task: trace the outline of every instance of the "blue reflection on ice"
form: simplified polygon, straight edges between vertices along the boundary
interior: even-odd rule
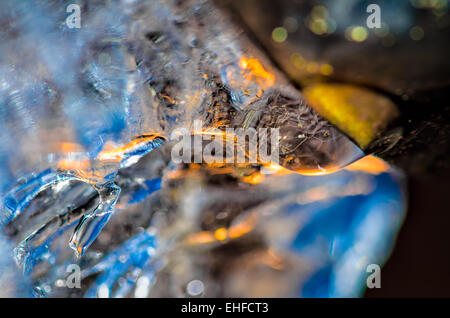
[[[405,200],[404,194],[394,173],[383,173],[373,178],[374,190],[368,195],[360,195],[343,197],[332,204],[328,202],[314,203],[309,207],[314,213],[296,237],[291,247],[304,257],[317,265],[319,269],[302,288],[301,293],[303,297],[354,297],[359,295],[364,289],[365,280],[369,274],[365,271],[369,264],[383,264],[392,247],[397,231],[403,219]],[[343,180],[348,172],[341,172]],[[300,207],[291,207],[297,209],[298,213],[302,213]]]
[[[128,20],[126,0],[97,11],[94,4],[88,6],[89,27],[71,31],[64,24],[66,5],[71,1],[1,1],[0,6],[0,20],[11,21],[9,32],[1,35],[0,56],[2,60],[0,67],[0,188],[1,195],[0,228],[15,221],[20,215],[42,191],[75,177],[60,174],[54,169],[49,150],[52,142],[74,142],[82,145],[90,159],[94,158],[108,140],[122,145],[133,136],[145,132],[142,120],[149,120],[145,110],[152,106],[143,90],[149,88],[143,85],[153,74],[141,74],[124,44],[129,34],[133,34]],[[367,264],[382,264],[390,250],[404,214],[405,201],[401,181],[394,170],[365,178],[365,182],[374,186],[367,193],[332,197],[328,199],[280,205],[281,212],[275,216],[290,215],[299,221],[295,236],[285,247],[309,262],[313,269],[309,278],[298,290],[299,295],[309,297],[336,297],[359,296],[363,290]],[[17,265],[21,266],[25,276],[17,275],[10,247],[13,243],[0,238],[0,286],[17,286],[6,296],[31,296],[31,288],[22,282],[30,279],[36,267],[43,266],[46,274],[35,282],[35,296],[52,296],[47,287],[63,274],[67,263],[76,262],[83,264],[83,278],[98,275],[84,296],[127,296],[136,287],[135,296],[146,296],[139,288],[139,280],[144,287],[150,285],[158,267],[153,262],[158,233],[150,233],[146,229],[113,247],[90,264],[88,255],[78,260],[67,255],[68,234],[79,223],[82,213],[89,215],[94,210],[89,210],[72,215],[63,205],[53,211],[50,207],[44,213],[47,218],[31,233],[21,227],[24,237],[15,242]],[[328,176],[312,177],[289,175],[294,185],[291,189],[279,193],[280,198],[287,192],[300,193],[319,185],[331,192],[344,188],[364,173],[360,172],[343,171]],[[139,186],[128,191],[122,212],[146,200],[161,188],[161,178],[153,178],[139,181]],[[111,216],[109,212],[99,217],[93,225],[83,248],[93,242]],[[74,194],[75,185],[67,188],[73,194],[73,202],[85,204],[94,194],[84,188]],[[231,89],[231,95],[237,109],[245,103],[245,96],[238,90]],[[222,70],[222,79],[225,85],[231,85],[226,72],[239,72],[237,64],[230,64]],[[148,147],[130,155],[139,157],[162,145],[149,144]],[[122,163],[127,166],[137,158],[127,157]],[[117,200],[115,196],[106,211],[110,212]],[[61,241],[65,243],[64,248],[58,245]],[[168,121],[177,119],[169,116]]]

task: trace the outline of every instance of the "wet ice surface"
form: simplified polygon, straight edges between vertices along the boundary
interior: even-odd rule
[[[309,297],[358,296],[362,290],[368,264],[380,264],[389,250],[403,216],[404,197],[400,186],[402,179],[395,171],[388,171],[377,174],[346,170],[326,176],[272,175],[254,186],[216,171],[202,169],[190,174],[190,169],[175,170],[185,172],[173,176],[171,168],[162,181],[148,165],[158,153],[156,149],[152,157],[146,158],[122,172],[116,180],[122,190],[116,209],[109,222],[82,258],[76,258],[68,246],[68,241],[80,215],[80,208],[93,209],[97,206],[97,193],[83,183],[69,183],[62,189],[52,188],[44,193],[33,206],[3,229],[8,235],[18,241],[25,237],[16,247],[16,260],[26,276],[33,280],[35,296],[97,296],[101,297],[148,296],[189,296],[185,288],[191,280],[201,280],[205,285],[204,296],[287,296],[299,295]],[[68,278],[67,267],[72,263],[81,265],[82,289],[70,289],[60,285]],[[79,209],[69,209],[74,205],[80,205]],[[38,229],[30,236],[28,230]],[[56,201],[44,204],[50,198]],[[44,220],[48,220],[43,231]],[[147,288],[138,287],[145,283]]]
[[[5,23],[0,46],[0,99],[2,104],[0,120],[0,182],[1,200],[0,223],[13,251],[3,246],[0,252],[0,266],[10,284],[26,280],[32,287],[11,291],[8,295],[62,297],[191,296],[187,287],[191,281],[200,280],[204,287],[202,296],[357,296],[363,291],[367,264],[382,263],[389,251],[403,216],[404,198],[401,173],[391,170],[372,173],[346,170],[326,176],[312,177],[295,174],[263,176],[253,167],[236,168],[174,165],[169,156],[171,144],[151,133],[167,135],[176,127],[191,127],[193,120],[199,118],[214,127],[227,124],[233,112],[243,111],[271,87],[288,83],[234,27],[207,3],[188,1],[176,7],[175,2],[142,1],[85,2],[82,6],[82,28],[70,30],[65,24],[67,1],[29,2],[3,1],[0,5],[0,17]],[[69,264],[77,264],[81,267],[82,288],[66,288]],[[221,115],[209,117],[208,109]],[[17,274],[13,261],[23,274]]]
[[[7,297],[22,297],[31,296],[31,286],[27,284],[27,280],[22,276],[19,269],[15,266],[13,258],[11,256],[13,247],[2,234],[0,237],[0,267],[1,271],[0,280],[0,286],[2,287],[0,293],[0,297],[4,298]]]

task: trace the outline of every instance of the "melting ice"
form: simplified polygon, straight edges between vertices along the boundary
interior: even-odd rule
[[[205,119],[213,128],[229,124],[231,116],[244,110],[271,87],[289,86],[288,82],[226,16],[209,2],[187,1],[81,1],[81,29],[69,29],[65,23],[69,1],[44,2],[38,1],[1,1],[0,8],[2,31],[0,49],[0,162],[1,224],[0,253],[1,286],[16,286],[3,292],[9,296],[59,297],[127,297],[190,296],[193,281],[202,283],[201,296],[287,296],[328,297],[359,296],[363,291],[367,265],[384,261],[391,248],[404,214],[403,178],[400,172],[387,167],[376,172],[353,169],[322,176],[305,176],[293,173],[264,176],[254,167],[213,167],[206,165],[174,165],[170,160],[171,143],[165,137],[176,127],[190,127],[194,119]],[[69,264],[77,264],[81,270],[81,289],[63,287]]]

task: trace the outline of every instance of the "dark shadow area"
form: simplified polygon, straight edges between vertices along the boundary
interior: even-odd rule
[[[382,270],[381,277],[381,289],[366,290],[365,296],[370,298],[383,297],[450,297],[450,291],[448,287],[450,283],[450,255],[449,250],[450,234],[450,172],[446,171],[438,176],[414,176],[409,179],[409,208],[405,222],[399,234],[394,251]]]

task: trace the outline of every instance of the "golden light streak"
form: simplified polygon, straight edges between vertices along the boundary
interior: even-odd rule
[[[208,231],[204,231],[200,232],[188,235],[186,239],[186,243],[190,245],[194,245],[211,243],[216,241],[216,240],[213,233]]]
[[[242,181],[249,184],[257,184],[261,183],[265,179],[263,174],[259,172],[256,172],[252,174],[251,175],[242,177],[241,180]]]
[[[111,150],[108,149],[109,147],[99,153],[97,157],[98,160],[107,161],[121,161],[127,153],[132,151],[142,145],[158,137],[166,139],[163,135],[156,133],[152,133],[150,134],[144,135],[137,137],[130,142],[123,146],[111,149]]]
[[[242,236],[252,231],[256,223],[257,219],[257,215],[253,213],[249,217],[245,219],[241,222],[237,224],[230,227],[228,231],[228,235],[230,239],[234,239]]]
[[[243,75],[249,81],[255,78],[259,85],[265,88],[274,85],[275,80],[275,76],[271,73],[265,70],[257,58],[250,58],[242,57],[239,62],[239,66],[244,70]],[[262,79],[262,81],[260,80],[257,79]]]
[[[227,229],[223,227],[215,230],[214,232],[210,231],[203,231],[191,234],[186,237],[185,242],[189,245],[193,245],[206,244],[215,242],[224,241],[228,239],[235,239],[247,234],[252,231],[256,223],[257,218],[256,214],[252,213],[249,217],[245,219],[241,222]]]
[[[69,171],[84,181],[89,183],[93,183],[102,178],[102,174],[94,169],[92,169],[91,160],[86,155],[81,152],[82,147],[73,143],[65,142],[60,145],[59,149],[67,155],[57,162],[57,168],[65,171]],[[110,142],[105,143],[104,147],[95,160],[104,161],[120,162],[127,154],[148,142],[158,137],[160,138],[167,139],[159,133],[152,133],[150,134],[142,135],[137,137],[125,145],[117,147],[114,143]]]
[[[227,238],[228,234],[228,233],[227,229],[223,228],[219,228],[214,232],[214,236],[216,240],[221,241],[225,240]]]
[[[345,168],[346,170],[357,171],[362,171],[373,174],[379,174],[387,171],[391,168],[390,167],[385,161],[372,155],[369,155],[353,163]]]
[[[79,144],[67,142],[62,142],[59,147],[60,149],[63,153],[79,152],[83,149],[82,148]]]

